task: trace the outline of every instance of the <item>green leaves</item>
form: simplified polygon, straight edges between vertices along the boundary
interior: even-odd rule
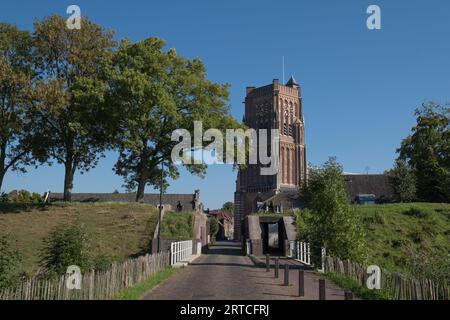
[[[19,252],[13,247],[13,243],[8,237],[4,236],[0,236],[0,289],[8,287],[13,285],[18,279],[18,272],[21,262],[21,256]]]
[[[305,206],[308,210],[300,215],[298,227],[302,237],[311,241],[316,258],[320,256],[320,248],[324,245],[328,254],[345,259],[350,259],[354,261],[362,261],[366,258],[365,236],[360,227],[360,219],[356,212],[353,211],[350,206],[346,189],[342,174],[342,166],[337,162],[335,158],[331,158],[320,168],[312,168],[309,172],[308,183],[301,190],[301,197],[304,201]]]
[[[412,129],[412,133],[402,141],[401,147],[398,149],[399,155],[399,159],[406,161],[412,169],[414,174],[417,179],[416,185],[418,198],[422,201],[441,202],[450,202],[450,107],[447,105],[443,106],[432,102],[428,102],[416,110],[417,124]]]
[[[115,166],[116,173],[123,176],[128,189],[138,188],[137,201],[142,197],[146,185],[159,186],[162,178],[166,187],[168,178],[176,179],[179,174],[178,169],[171,161],[171,152],[176,143],[170,140],[172,132],[177,129],[186,129],[193,135],[195,121],[202,121],[204,130],[215,128],[225,131],[226,128],[234,128],[238,125],[231,115],[227,104],[228,94],[228,86],[214,83],[206,79],[205,67],[199,59],[190,60],[177,55],[174,49],[164,50],[164,42],[158,38],[150,38],[133,44],[127,40],[121,42],[119,49],[114,56],[112,72],[110,75],[108,105],[113,106],[115,118],[117,122],[116,141],[120,156]],[[206,165],[186,165],[187,171],[201,176],[205,173]],[[160,165],[164,163],[165,171],[161,172]]]
[[[41,263],[47,274],[63,275],[66,271],[67,267],[74,265],[78,266],[83,272],[88,271],[91,266],[90,254],[89,250],[90,246],[88,233],[82,225],[78,224],[74,224],[72,225],[66,225],[57,227],[53,229],[45,240],[45,246],[43,250]]]
[[[64,196],[65,200],[70,200],[70,194],[73,184],[73,177],[76,170],[88,170],[96,165],[101,154],[110,144],[110,133],[113,125],[108,108],[104,103],[107,90],[106,77],[109,71],[115,43],[112,39],[112,33],[84,18],[81,30],[70,30],[66,28],[64,18],[57,16],[51,16],[35,23],[34,42],[34,66],[39,75],[32,92],[33,104],[28,113],[29,117],[34,120],[28,131],[32,141],[33,155],[41,162],[50,162],[55,160],[65,165],[65,173]]]
[[[31,86],[31,38],[28,32],[20,31],[17,27],[4,23],[0,23],[0,191],[5,173],[10,169],[15,170],[25,171],[25,165],[32,163],[29,156],[30,146],[24,134],[24,129],[28,120],[25,115],[27,104],[27,94]]]
[[[413,201],[416,197],[416,178],[414,173],[407,163],[401,159],[397,159],[394,168],[387,172],[389,179],[391,185],[394,191],[394,195],[397,201],[402,202],[409,202]]]

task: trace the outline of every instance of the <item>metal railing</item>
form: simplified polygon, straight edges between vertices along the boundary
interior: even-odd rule
[[[171,243],[171,265],[173,265],[177,263],[178,262],[182,261],[193,253],[193,241],[191,240],[186,240],[188,241],[183,241],[175,242]]]

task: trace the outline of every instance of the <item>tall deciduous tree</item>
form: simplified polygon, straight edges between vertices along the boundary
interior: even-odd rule
[[[0,192],[2,187],[4,177],[8,170],[18,170],[25,171],[24,165],[29,164],[31,160],[29,156],[29,145],[24,136],[24,128],[26,124],[25,112],[27,107],[27,93],[31,86],[32,73],[31,70],[31,37],[29,33],[24,31],[20,31],[17,27],[4,23],[0,23]]]
[[[416,178],[413,171],[409,165],[403,160],[397,159],[393,168],[387,172],[388,177],[394,193],[395,199],[400,202],[409,202],[413,201],[416,197]]]
[[[336,162],[336,158],[330,158],[322,167],[310,169],[307,183],[301,190],[301,197],[304,202],[305,206],[309,211],[306,217],[307,232],[307,236],[311,242],[315,253],[316,259],[321,247],[325,247],[329,255],[356,261],[363,261],[366,256],[365,237],[360,224],[360,220],[356,213],[351,209],[348,196],[343,177],[343,173],[342,166]]]
[[[450,202],[450,109],[449,105],[443,106],[436,103],[430,102],[417,109],[415,113],[417,120],[416,126],[412,128],[412,133],[402,141],[401,147],[398,149],[400,159],[406,160],[412,168],[417,179],[417,195],[419,199],[423,201],[442,202]]]
[[[34,35],[35,49],[34,54],[36,70],[41,76],[35,86],[32,113],[37,124],[32,133],[34,138],[33,151],[36,158],[42,162],[55,160],[65,166],[64,186],[64,200],[70,202],[75,170],[86,171],[95,166],[107,143],[107,137],[106,133],[108,111],[103,103],[106,87],[105,71],[110,62],[113,46],[112,33],[86,19],[82,20],[81,29],[67,29],[65,20],[58,16],[51,16],[40,22],[36,22]]]
[[[205,67],[199,59],[190,60],[177,55],[173,48],[165,52],[163,40],[156,38],[151,38],[135,43],[123,41],[114,59],[114,71],[110,82],[111,93],[109,98],[110,104],[115,106],[117,134],[116,139],[119,151],[119,158],[115,166],[116,173],[124,177],[126,187],[130,190],[137,189],[136,202],[143,198],[146,185],[159,186],[162,179],[163,187],[167,187],[167,178],[177,178],[179,174],[178,168],[171,160],[172,149],[178,143],[171,140],[171,133],[177,129],[187,129],[193,136],[194,121],[202,121],[203,129],[214,128],[220,129],[235,128],[239,126],[230,114],[228,104],[228,86],[214,83],[206,79]],[[193,174],[203,175],[206,169],[205,165],[197,164],[184,166]],[[161,163],[165,169],[161,172]]]
[[[222,210],[223,210],[229,213],[234,213],[234,203],[232,202],[225,202],[223,205]]]

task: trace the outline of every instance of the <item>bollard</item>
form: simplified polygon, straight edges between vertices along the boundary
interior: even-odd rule
[[[269,254],[266,254],[266,272],[270,272],[270,258]]]
[[[304,272],[303,270],[299,270],[298,278],[299,290],[299,296],[302,297],[304,296]]]
[[[285,264],[284,269],[284,286],[289,286],[289,265],[287,264]]]
[[[345,300],[353,300],[353,293],[349,291],[345,292]]]
[[[323,279],[319,279],[319,300],[327,300],[325,299],[326,295],[325,284],[325,280]]]
[[[275,259],[275,278],[279,278],[279,259],[277,256]]]

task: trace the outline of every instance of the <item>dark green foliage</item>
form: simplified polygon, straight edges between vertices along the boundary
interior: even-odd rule
[[[365,237],[358,214],[351,208],[342,174],[342,167],[337,163],[335,158],[331,158],[320,168],[314,168],[309,171],[308,183],[301,191],[301,197],[304,202],[305,207],[311,211],[306,220],[307,236],[311,243],[314,255],[314,259],[319,259],[320,255],[320,248],[325,247],[329,255],[338,257],[342,259],[348,259],[358,262],[363,262],[366,256]]]
[[[226,212],[233,214],[234,212],[234,203],[232,202],[227,202],[223,204],[222,210],[224,210]]]
[[[48,236],[44,241],[45,245],[42,254],[41,264],[44,268],[46,273],[50,275],[54,274],[59,275],[65,274],[67,267],[74,265],[79,266],[82,272],[89,270],[91,266],[89,237],[87,232],[83,226],[77,223],[70,225],[59,226],[52,230]]]
[[[178,55],[174,49],[166,50],[164,41],[158,38],[150,38],[134,43],[124,40],[113,58],[113,68],[109,78],[109,88],[108,104],[114,109],[117,147],[119,154],[119,158],[114,168],[116,173],[124,178],[126,187],[130,190],[137,190],[136,200],[139,201],[143,198],[146,185],[160,186],[162,178],[164,190],[168,185],[168,179],[176,179],[179,175],[179,169],[171,160],[172,149],[180,142],[171,140],[172,133],[178,129],[186,129],[193,137],[194,121],[201,121],[203,129],[215,128],[222,130],[236,128],[240,126],[230,113],[230,108],[227,103],[229,94],[229,85],[215,83],[207,79],[205,66],[198,58],[190,60]],[[206,171],[206,164],[184,164],[187,170],[191,173],[203,176]],[[193,142],[186,141],[190,148]],[[161,167],[162,163],[164,167],[163,173]]]
[[[18,170],[25,173],[25,167],[33,162],[30,156],[30,144],[26,136],[25,124],[31,120],[25,116],[28,106],[28,93],[31,87],[32,74],[31,69],[31,37],[28,31],[21,31],[15,26],[5,23],[0,23],[0,193],[2,190],[2,184],[6,173],[10,170]]]
[[[21,262],[21,256],[19,252],[14,248],[12,243],[10,239],[6,236],[0,236],[0,289],[14,285],[19,279],[19,269]]]
[[[111,266],[113,262],[113,258],[109,256],[104,254],[102,254],[95,256],[92,260],[92,268],[99,271],[104,271],[108,270]]]
[[[415,113],[417,120],[416,126],[412,128],[412,133],[402,141],[401,146],[398,150],[400,159],[405,160],[412,169],[417,180],[417,196],[421,201],[438,202],[450,202],[450,107],[447,105],[443,106],[432,102],[421,105],[423,106],[417,109]]]
[[[394,168],[387,172],[391,186],[392,186],[394,195],[396,201],[401,202],[409,202],[413,201],[416,197],[416,178],[413,171],[406,162],[405,160],[397,159]]]
[[[210,219],[209,217],[209,222],[210,236],[213,237],[218,233],[219,229],[219,223],[217,219],[218,218],[212,217]]]
[[[0,195],[0,203],[5,203],[9,201],[9,199],[8,194],[7,194],[3,192]]]
[[[74,176],[77,170],[86,171],[95,166],[105,148],[110,145],[110,140],[108,135],[109,127],[114,125],[109,117],[110,111],[104,102],[104,96],[107,89],[106,78],[106,72],[111,61],[112,49],[115,44],[112,39],[113,34],[87,19],[83,18],[81,29],[76,31],[67,29],[65,18],[58,16],[51,16],[40,21],[36,21],[34,26],[35,30],[33,35],[34,45],[33,57],[35,71],[42,76],[36,79],[32,94],[32,107],[26,116],[34,119],[32,127],[26,128],[32,141],[33,153],[34,158],[41,162],[55,161],[65,166],[64,185],[64,200],[70,202]]]

